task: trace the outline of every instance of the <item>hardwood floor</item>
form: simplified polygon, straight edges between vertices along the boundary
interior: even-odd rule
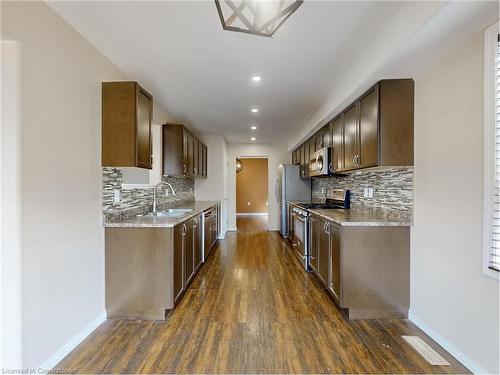
[[[346,321],[314,277],[302,270],[288,254],[286,245],[277,232],[267,232],[265,217],[239,217],[238,223],[239,232],[230,232],[224,241],[220,242],[189,288],[178,307],[174,309],[166,321],[139,321],[109,320],[104,323],[56,367],[83,373],[468,373],[467,369],[434,343],[409,321],[392,320]],[[452,366],[431,366],[402,339],[400,335],[419,335],[445,357]]]

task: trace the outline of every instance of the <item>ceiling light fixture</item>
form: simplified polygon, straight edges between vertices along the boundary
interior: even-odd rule
[[[256,113],[259,112],[259,109],[255,108],[252,108],[251,111],[252,113]]]
[[[215,0],[216,6],[222,26],[224,30],[247,33],[260,36],[271,37],[278,29],[302,4],[303,0],[260,1],[250,0]]]
[[[257,139],[255,137],[251,137],[251,141],[255,141]]]
[[[261,77],[259,76],[253,76],[252,79],[253,82],[259,82],[261,81]]]
[[[256,130],[257,128],[257,126],[251,126],[251,130]]]

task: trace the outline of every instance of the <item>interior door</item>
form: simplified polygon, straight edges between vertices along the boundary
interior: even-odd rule
[[[378,165],[378,86],[376,86],[359,101],[359,138],[360,142],[359,153],[359,161],[360,167],[369,167]]]
[[[174,227],[174,248],[173,255],[174,291],[174,301],[177,301],[184,288],[184,241],[185,233],[183,223]]]
[[[344,169],[344,129],[343,116],[341,115],[332,122],[331,127],[331,141],[332,153],[331,153],[333,169],[335,171],[340,171]]]
[[[136,157],[137,166],[152,169],[152,152],[151,129],[152,99],[146,92],[139,88],[137,91],[137,110],[136,114],[137,118],[136,129],[136,148],[137,152]]]
[[[344,117],[344,164],[345,170],[355,169],[355,159],[357,154],[358,144],[357,138],[358,136],[358,125],[357,106],[358,105],[354,104],[346,110],[343,115]]]

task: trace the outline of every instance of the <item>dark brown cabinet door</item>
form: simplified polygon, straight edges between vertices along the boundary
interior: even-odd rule
[[[330,237],[331,243],[329,261],[329,274],[328,289],[332,292],[335,299],[340,303],[341,293],[341,249],[340,230],[336,227],[330,224]]]
[[[359,103],[359,137],[360,145],[358,155],[358,163],[361,168],[374,166],[378,165],[378,85],[362,97]]]
[[[173,261],[173,268],[174,278],[173,282],[174,296],[174,301],[177,301],[183,290],[184,286],[184,243],[185,231],[184,226],[185,225],[181,224],[174,227],[174,238]]]
[[[153,97],[135,82],[128,81],[126,82],[102,82],[101,111],[102,115],[101,130],[101,150],[102,166],[115,167],[131,167],[152,168],[152,147],[151,126],[153,106]]]
[[[198,154],[198,146],[199,142],[197,138],[193,136],[193,176],[197,177],[198,176],[199,176]]]
[[[187,134],[187,169],[189,177],[194,175],[194,139],[193,135],[189,132]]]
[[[137,167],[152,168],[152,147],[151,128],[152,106],[152,99],[150,95],[138,86],[137,97],[137,127],[136,129],[137,133],[136,137],[137,157]]]
[[[344,131],[343,116],[341,115],[331,123],[331,144],[332,166],[333,172],[342,171],[344,168]]]
[[[204,175],[203,154],[203,145],[200,140],[199,142],[198,140],[198,176],[202,177],[206,177]]]
[[[328,265],[330,249],[330,240],[328,230],[329,225],[330,225],[328,221],[322,219],[318,221],[319,225],[319,232],[318,261],[318,271],[317,273],[322,283],[326,286],[328,278]]]
[[[309,170],[311,150],[310,144],[313,143],[309,140],[305,142],[304,147],[304,177],[308,178],[309,176]]]
[[[313,272],[318,273],[318,261],[319,259],[318,254],[318,250],[319,242],[318,244],[319,236],[318,238],[319,232],[319,222],[317,217],[311,215],[309,218],[309,242],[310,250],[309,265]]]
[[[306,176],[306,157],[305,152],[306,150],[305,143],[300,146],[300,176],[301,178],[305,178]]]
[[[208,176],[208,153],[207,146],[205,145],[203,145],[203,177],[207,178]]]
[[[201,217],[203,216],[199,216],[193,219],[193,240],[194,244],[195,264],[195,269],[199,268],[203,261],[202,250],[203,252],[202,244],[201,227],[202,221]]]
[[[347,170],[354,169],[356,165],[355,162],[355,158],[357,157],[358,141],[358,126],[357,105],[354,104],[350,107],[344,112],[344,169]]]
[[[323,147],[331,147],[331,133],[330,128],[331,124],[326,124],[322,130],[323,143]]]
[[[190,220],[184,224],[186,228],[185,231],[186,232],[185,239],[185,285],[189,282],[194,274],[195,270],[194,252],[193,239],[193,220]]]

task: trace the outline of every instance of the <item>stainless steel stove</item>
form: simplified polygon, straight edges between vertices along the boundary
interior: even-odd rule
[[[293,207],[291,215],[291,231],[292,236],[290,238],[297,257],[304,268],[304,269],[309,270],[309,219],[309,210],[318,209],[350,209],[350,194],[349,190],[339,189],[334,189],[332,192],[332,198],[326,199],[325,203],[306,203],[296,204],[297,207]]]

